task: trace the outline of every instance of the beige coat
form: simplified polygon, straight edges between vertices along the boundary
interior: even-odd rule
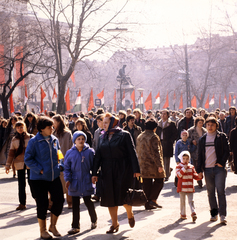
[[[12,139],[8,156],[6,164],[6,166],[11,166],[12,162],[14,162],[14,166],[16,170],[20,170],[24,169],[24,158],[25,150],[27,146],[30,139],[30,134],[26,133],[25,138],[24,136],[25,145],[22,153],[15,158],[15,155],[18,148],[19,148],[20,140],[14,137]],[[27,169],[29,169],[28,166]]]
[[[54,132],[54,136],[56,136],[58,138],[61,150],[63,154],[64,157],[66,153],[73,145],[72,140],[72,135],[70,130],[65,130],[63,134],[59,137],[56,133],[57,132]],[[60,175],[61,183],[62,181],[63,191],[65,193],[67,193],[66,186],[65,188],[64,172],[61,172]],[[68,198],[67,200],[68,204],[70,200],[71,201],[70,199],[68,202]]]
[[[144,178],[164,178],[166,177],[165,172],[159,173],[158,170],[159,166],[164,168],[163,159],[162,146],[159,138],[157,134],[156,134],[151,130],[146,130],[140,134],[137,139],[137,143],[136,148],[140,167],[141,175]]]

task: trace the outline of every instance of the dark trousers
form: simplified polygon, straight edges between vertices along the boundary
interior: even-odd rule
[[[156,179],[150,178],[143,178],[143,189],[146,195],[148,201],[155,200],[157,199],[164,185],[164,179],[162,178],[154,178]]]
[[[80,197],[74,196],[72,196],[72,207],[73,211],[72,220],[72,228],[80,228],[80,223],[79,225],[80,219]],[[95,223],[97,220],[97,215],[95,211],[94,203],[91,200],[91,196],[86,196],[84,197],[83,198],[84,202],[88,210],[91,220],[92,223]]]
[[[63,207],[64,199],[62,185],[59,177],[53,181],[35,180],[31,180],[32,187],[36,198],[37,208],[37,218],[44,220],[46,219],[47,211],[49,202],[48,201],[48,191],[50,194],[53,204],[50,212],[57,216],[61,214]]]
[[[26,205],[26,190],[25,192],[26,184],[26,179],[25,175],[26,171],[24,170],[26,170],[26,166],[24,166],[24,169],[18,170],[17,169],[18,181],[18,195],[20,204],[25,205]],[[29,178],[30,176],[30,169],[27,169],[28,184],[29,184],[31,190],[31,182]],[[33,194],[32,195],[33,197]]]

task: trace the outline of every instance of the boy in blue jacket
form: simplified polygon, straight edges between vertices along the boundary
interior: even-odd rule
[[[91,220],[91,229],[97,228],[97,216],[95,210],[94,204],[91,200],[91,196],[94,192],[91,179],[92,176],[90,172],[92,169],[93,164],[94,150],[86,143],[87,137],[85,133],[81,131],[76,131],[73,135],[73,142],[74,146],[66,152],[65,159],[64,166],[65,164],[64,172],[64,176],[66,183],[66,188],[68,189],[68,193],[72,198],[72,208],[73,212],[72,229],[68,231],[68,234],[75,234],[80,232],[80,227],[79,223],[80,219],[80,197],[83,197],[84,202],[88,210]]]

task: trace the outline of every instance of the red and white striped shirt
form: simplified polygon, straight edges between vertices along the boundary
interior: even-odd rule
[[[179,163],[176,167],[176,176],[178,177],[177,192],[186,192],[188,193],[195,192],[193,184],[193,179],[197,180],[201,180],[198,176],[195,169],[193,165],[189,163],[187,166],[187,170],[184,166],[186,166],[182,163]]]

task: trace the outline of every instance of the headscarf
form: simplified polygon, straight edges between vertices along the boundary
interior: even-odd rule
[[[120,132],[122,130],[119,126],[119,120],[118,122],[113,128],[113,126],[115,119],[116,118],[112,115],[110,119],[110,123],[107,131],[104,131],[104,130],[100,133],[102,133],[102,138],[104,138],[104,137],[109,135],[111,133]]]
[[[189,162],[191,157],[189,151],[182,151],[178,156],[178,157],[183,164],[183,155],[188,155],[189,157]]]

